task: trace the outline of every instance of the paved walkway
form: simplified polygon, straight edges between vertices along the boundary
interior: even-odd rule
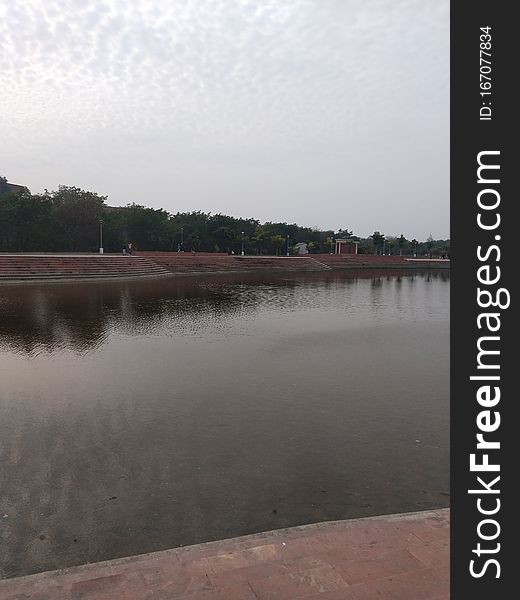
[[[158,552],[8,580],[0,581],[0,600],[325,600],[449,600],[449,509],[316,524]]]

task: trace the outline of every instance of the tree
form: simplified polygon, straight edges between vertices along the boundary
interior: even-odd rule
[[[212,232],[215,239],[215,249],[218,251],[230,251],[233,244],[233,240],[235,239],[236,235],[234,231],[229,227],[223,226]]]
[[[403,236],[405,235],[401,234],[397,241],[397,244],[399,248],[399,252],[402,257],[403,251],[403,250],[408,243],[408,240]]]
[[[44,244],[49,235],[49,218],[51,207],[48,197],[32,195],[27,189],[21,192],[15,192],[9,191],[0,197],[0,249],[4,251],[30,251],[39,250],[40,244]]]
[[[262,254],[266,244],[269,238],[269,231],[266,223],[265,224],[257,227],[254,234],[251,239],[252,244],[254,245],[258,254]]]
[[[370,236],[373,241],[375,249],[375,253],[378,254],[380,249],[381,250],[382,250],[385,240],[385,236],[378,231],[376,231]]]
[[[428,251],[428,255],[431,259],[432,255],[432,250],[434,243],[434,239],[431,233],[430,233],[426,241],[426,247]]]
[[[50,198],[52,206],[53,238],[51,245],[57,250],[76,251],[87,250],[94,251],[99,245],[99,225],[103,212],[105,198],[95,193],[83,190],[79,188],[60,185],[58,189],[50,194]]]
[[[331,254],[333,253],[334,239],[334,238],[329,236],[329,237],[326,238],[325,243],[326,248],[329,252]]]
[[[137,250],[171,250],[173,245],[172,234],[172,226],[169,213],[161,209],[154,209],[133,203],[123,208],[115,209],[120,213],[119,229],[117,236],[119,240],[124,245],[130,241]]]
[[[436,240],[430,235],[427,241],[420,243],[415,239],[409,242],[403,237],[387,239],[377,230],[370,237],[361,239],[348,228],[322,231],[317,227],[301,227],[295,223],[279,222],[261,222],[257,219],[207,213],[196,211],[172,214],[162,209],[149,208],[143,204],[133,203],[118,207],[106,206],[106,197],[75,187],[61,186],[55,191],[33,194],[21,185],[14,191],[5,177],[0,176],[0,250],[5,252],[14,251],[97,251],[99,247],[100,220],[103,219],[103,245],[107,252],[119,252],[130,241],[137,250],[175,251],[182,240],[186,249],[195,248],[200,251],[241,251],[243,232],[244,246],[259,253],[284,253],[288,237],[292,246],[303,242],[311,252],[330,253],[336,237],[350,238],[359,242],[358,253],[382,253],[386,242],[394,244],[394,250],[398,246],[401,254],[409,250],[408,244],[412,244],[415,253],[428,253],[434,256],[449,254],[449,240]]]
[[[285,242],[286,241],[284,237],[278,234],[277,235],[271,236],[270,241],[271,239],[271,243],[275,250],[275,254],[279,255],[281,251],[281,249]]]
[[[181,228],[182,230],[182,238],[187,249],[195,249],[199,251],[214,251],[216,242],[214,236],[210,230],[210,221],[211,217],[210,213],[205,213],[201,211],[194,211],[187,213],[178,213],[172,217],[173,224],[179,233],[179,243],[181,238]]]

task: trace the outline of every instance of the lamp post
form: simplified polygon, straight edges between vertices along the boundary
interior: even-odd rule
[[[241,256],[244,256],[244,231],[242,231],[241,234]]]
[[[104,253],[103,244],[103,221],[101,218],[99,222],[100,224],[100,240],[99,253],[102,254]]]
[[[287,243],[286,248],[286,254],[287,256],[291,255],[289,253],[289,236],[287,233],[286,240]]]
[[[333,254],[333,240],[331,237],[330,242],[330,254]]]

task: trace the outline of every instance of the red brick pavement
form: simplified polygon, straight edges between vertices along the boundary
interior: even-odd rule
[[[315,524],[120,559],[57,571],[0,581],[0,600],[304,600],[449,600],[449,509]]]

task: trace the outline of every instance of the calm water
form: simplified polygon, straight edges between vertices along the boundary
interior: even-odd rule
[[[368,272],[287,276],[227,276],[97,284],[0,287],[0,574],[12,576],[310,522],[441,507],[449,504],[449,277],[445,272],[404,274]]]

